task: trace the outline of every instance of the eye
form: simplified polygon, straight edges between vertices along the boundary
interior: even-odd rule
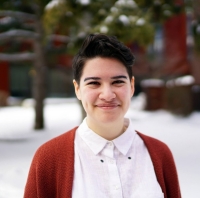
[[[122,80],[115,80],[115,82],[114,80],[112,84],[115,84],[120,85],[124,83],[124,81]]]
[[[92,81],[88,83],[86,84],[88,85],[99,85],[101,84],[97,81]]]

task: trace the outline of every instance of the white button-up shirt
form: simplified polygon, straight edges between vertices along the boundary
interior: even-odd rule
[[[77,130],[75,138],[75,154],[74,175],[72,197],[75,198],[164,198],[160,185],[157,181],[152,162],[146,147],[140,137],[136,133],[130,120],[126,119],[127,127],[126,131],[122,135],[111,141],[106,140],[94,132],[88,127],[85,119]]]

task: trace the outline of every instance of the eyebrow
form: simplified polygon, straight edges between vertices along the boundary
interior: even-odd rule
[[[84,79],[84,82],[88,80],[99,80],[102,78],[96,77],[88,77]],[[117,76],[111,77],[111,79],[118,79],[122,78],[127,79],[127,76],[121,75]]]
[[[123,78],[127,79],[127,76],[121,75],[117,76],[115,76],[110,79],[118,79]]]
[[[84,82],[88,80],[100,80],[100,78],[98,77],[88,77],[84,79]]]

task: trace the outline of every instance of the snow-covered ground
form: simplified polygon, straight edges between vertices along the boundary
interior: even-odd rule
[[[45,120],[46,126],[44,130],[38,131],[33,131],[34,115],[34,111],[32,105],[32,100],[26,100],[23,104],[23,106],[17,106],[0,108],[0,198],[22,198],[28,172],[32,158],[36,150],[41,144],[79,124],[81,120],[80,109],[76,99],[52,99],[46,101],[45,112]],[[144,105],[144,99],[141,94],[140,96],[133,98],[130,109],[126,116],[131,118],[137,130],[143,133],[157,138],[165,142],[170,148],[174,156],[178,172],[182,194],[183,198],[200,198],[200,132],[200,112],[193,112],[189,117],[179,117],[163,110],[149,112],[142,110]]]

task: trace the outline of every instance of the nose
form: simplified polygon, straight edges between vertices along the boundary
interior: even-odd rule
[[[100,92],[99,97],[101,99],[107,101],[112,101],[116,96],[115,92],[114,91],[111,86],[107,85],[108,86],[103,86]]]

